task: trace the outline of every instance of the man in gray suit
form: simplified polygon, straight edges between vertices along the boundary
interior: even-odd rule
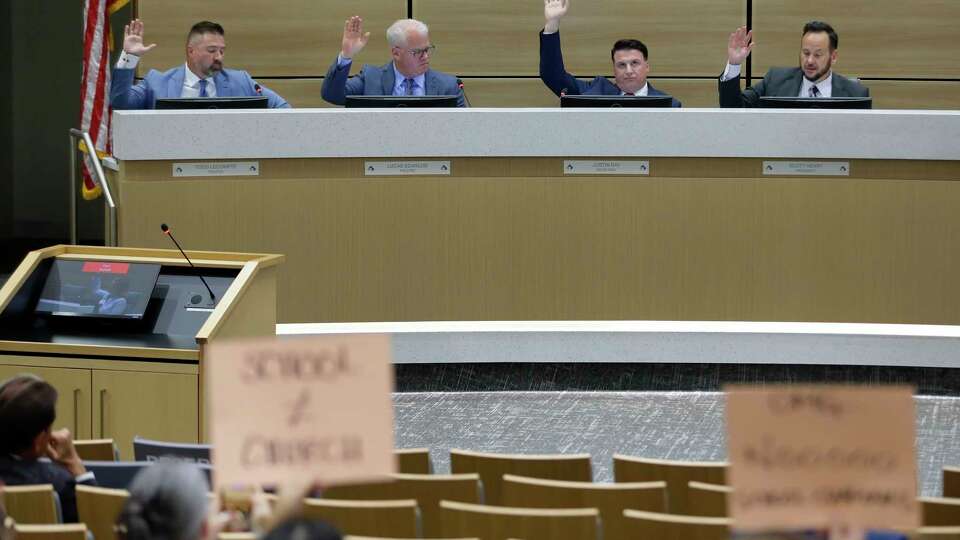
[[[869,97],[869,89],[854,81],[833,72],[832,67],[837,61],[838,35],[828,23],[813,21],[804,25],[798,68],[771,68],[759,83],[741,92],[739,78],[741,64],[753,49],[752,32],[743,27],[731,34],[728,45],[728,63],[719,80],[719,101],[721,107],[757,107],[762,96],[827,98],[834,97]]]
[[[430,69],[429,64],[435,46],[430,43],[427,25],[414,19],[401,19],[392,24],[386,32],[391,51],[392,61],[382,66],[364,65],[358,75],[348,79],[353,57],[363,49],[369,38],[369,32],[364,33],[360,16],[353,16],[345,22],[341,52],[327,72],[322,85],[322,96],[324,100],[337,105],[344,105],[346,95],[416,96],[456,95],[458,107],[466,107],[463,91],[455,76]]]

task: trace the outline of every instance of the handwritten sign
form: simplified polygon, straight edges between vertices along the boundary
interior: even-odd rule
[[[835,531],[873,529],[913,530],[920,525],[919,509],[916,502],[915,412],[911,389],[905,387],[794,386],[768,386],[763,388],[733,387],[728,389],[726,409],[728,453],[730,462],[729,480],[733,490],[729,499],[729,510],[737,528],[748,531],[808,528],[821,528]]]
[[[204,357],[209,426],[213,448],[214,478],[218,486],[261,484],[300,486],[313,481],[329,484],[375,478],[394,472],[392,392],[393,378],[389,339],[386,335],[352,335],[348,336],[325,336],[294,340],[244,340],[211,344]]]

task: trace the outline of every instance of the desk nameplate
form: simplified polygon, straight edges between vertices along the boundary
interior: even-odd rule
[[[565,175],[649,175],[650,166],[648,160],[564,160],[563,165],[563,171]]]
[[[415,176],[438,175],[450,175],[451,171],[451,162],[448,160],[437,160],[433,161],[364,161],[364,176]]]
[[[846,161],[763,161],[762,168],[763,175],[770,176],[850,176],[850,162]]]
[[[259,176],[260,167],[258,161],[230,161],[228,162],[176,162],[172,164],[172,177],[178,177],[234,176]]]

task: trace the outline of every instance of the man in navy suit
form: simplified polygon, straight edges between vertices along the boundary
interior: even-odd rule
[[[632,39],[623,39],[616,42],[611,51],[614,71],[615,83],[611,83],[606,77],[598,76],[588,82],[580,81],[564,69],[559,33],[559,22],[569,9],[569,0],[545,0],[544,14],[546,19],[544,27],[540,34],[540,79],[557,95],[624,95],[649,96],[668,95],[649,84],[647,77],[650,68],[647,48],[642,42]],[[681,103],[673,98],[672,107],[680,107]]]
[[[143,22],[137,19],[124,28],[124,50],[112,75],[110,99],[113,109],[153,109],[157,98],[181,98],[264,96],[268,98],[268,106],[272,108],[290,108],[289,104],[275,92],[258,84],[246,71],[223,68],[225,48],[224,30],[221,25],[207,21],[200,21],[192,27],[187,37],[185,65],[162,72],[151,70],[140,83],[134,84],[134,71],[140,57],[154,48],[157,44],[143,45]]]
[[[762,81],[741,92],[739,78],[741,65],[753,49],[752,30],[748,32],[743,26],[730,35],[728,46],[728,61],[718,85],[720,107],[758,107],[762,96],[823,98],[838,97],[869,97],[869,89],[855,81],[833,72],[832,67],[837,61],[838,35],[831,25],[818,21],[811,21],[804,26],[802,33],[799,66],[794,68],[778,67],[770,68]]]
[[[400,19],[387,28],[387,40],[390,47],[392,61],[382,66],[364,65],[358,74],[348,79],[353,57],[366,46],[370,33],[363,33],[361,16],[353,16],[345,22],[341,52],[326,73],[322,86],[322,98],[332,104],[343,105],[347,95],[414,96],[456,95],[458,107],[466,107],[463,91],[455,76],[430,69],[431,54],[436,49],[429,40],[428,27],[423,23],[414,19]]]

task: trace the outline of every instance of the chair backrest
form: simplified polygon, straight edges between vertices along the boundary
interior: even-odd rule
[[[0,488],[6,508],[7,514],[18,523],[25,524],[56,524],[62,522],[62,514],[59,508],[59,498],[51,484],[7,486]]]
[[[689,481],[687,495],[689,515],[719,517],[728,517],[728,498],[733,489],[732,487],[725,485],[713,484],[701,482]]]
[[[391,475],[391,480],[383,482],[336,486],[324,490],[322,497],[326,499],[385,500],[412,499],[416,500],[421,513],[422,529],[425,537],[438,537],[441,533],[439,502],[443,500],[476,503],[482,502],[479,475],[472,473],[454,475],[416,474],[401,474]]]
[[[220,532],[217,536],[218,540],[257,540],[257,534],[253,532]]]
[[[596,508],[563,509],[516,508],[510,507],[480,505],[442,500],[440,504],[444,535],[448,537],[465,536],[474,536],[485,539],[521,538],[525,540],[580,540],[597,539],[599,528],[598,522],[599,512]]]
[[[688,483],[694,481],[715,484],[726,484],[727,462],[699,462],[651,459],[615,454],[613,458],[614,478],[616,482],[634,482],[665,481],[667,485],[667,512],[674,514],[691,514],[687,499]]]
[[[134,459],[138,461],[154,461],[165,458],[210,465],[211,461],[211,445],[207,444],[180,443],[145,439],[138,436],[133,439]]]
[[[923,526],[960,526],[960,498],[919,497],[918,500],[921,506],[922,512],[922,522]]]
[[[455,474],[466,473],[478,473],[483,484],[485,503],[489,505],[503,505],[502,492],[502,478],[504,474],[546,479],[587,482],[592,481],[590,454],[527,455],[483,453],[454,449],[450,450],[451,472]]]
[[[14,526],[17,540],[86,540],[87,532],[87,527],[82,523],[58,524],[48,524],[44,525],[32,524],[20,524],[18,523]]]
[[[117,461],[119,458],[119,452],[115,444],[113,439],[92,439],[88,440],[75,440],[74,445],[81,460],[88,461]]]
[[[631,510],[624,510],[624,516],[629,526],[633,538],[665,540],[726,540],[730,538],[731,519],[718,517],[692,516],[648,512]]]
[[[84,464],[87,470],[93,472],[97,480],[97,484],[102,487],[106,487],[116,489],[127,489],[132,480],[140,470],[153,464],[153,462],[145,461],[137,461],[131,462],[119,461],[115,462],[109,461],[85,461]]]
[[[562,481],[532,478],[504,474],[502,487],[503,493],[503,505],[511,507],[559,508],[597,508],[602,520],[603,534],[604,540],[612,540],[633,538],[623,530],[623,509],[631,509],[664,512],[666,503],[666,482],[626,483],[599,483]]]
[[[945,497],[960,498],[960,466],[956,467],[943,467],[943,496]]]
[[[410,449],[395,449],[394,454],[396,458],[397,468],[397,473],[408,474],[428,474],[432,473],[432,463],[428,448],[412,448]]]
[[[960,540],[960,527],[948,527],[922,527],[909,536],[911,540]]]
[[[114,526],[125,502],[129,496],[129,492],[121,489],[114,489],[82,485],[76,485],[76,492],[78,515],[81,522],[86,524],[96,540],[114,539]]]
[[[422,539],[405,538],[372,537],[368,536],[344,535],[342,540],[420,540]],[[431,538],[434,540],[481,540],[475,537],[467,538],[442,538],[425,536],[425,538]]]
[[[412,499],[400,500],[362,501],[321,499],[310,499],[305,500],[303,513],[304,517],[326,520],[345,534],[350,534],[393,537],[417,537],[421,536],[419,513],[416,501]]]

